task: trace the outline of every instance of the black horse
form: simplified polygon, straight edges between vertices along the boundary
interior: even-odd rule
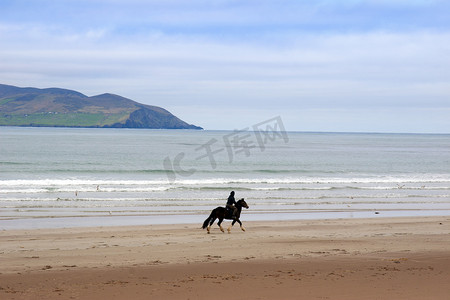
[[[216,219],[219,219],[218,224],[221,231],[224,232],[224,230],[221,225],[224,219],[233,219],[233,221],[227,230],[229,234],[231,232],[231,228],[237,221],[240,225],[240,228],[245,232],[245,228],[242,226],[242,222],[239,219],[241,213],[242,207],[248,209],[249,207],[243,198],[236,202],[236,206],[237,210],[235,218],[232,217],[232,211],[227,209],[223,207],[218,207],[213,210],[208,218],[204,222],[202,228],[207,229],[208,235],[210,232],[210,228]]]

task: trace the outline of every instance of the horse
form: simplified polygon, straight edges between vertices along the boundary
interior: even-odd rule
[[[220,219],[217,224],[222,232],[225,232],[221,225],[224,219],[233,219],[233,221],[227,229],[228,233],[231,233],[231,229],[235,222],[238,222],[243,232],[246,229],[242,226],[242,222],[239,219],[241,213],[242,207],[248,209],[249,207],[243,198],[236,202],[236,206],[237,210],[235,218],[232,218],[232,211],[227,209],[223,207],[218,207],[213,209],[209,217],[205,220],[203,224],[202,229],[207,229],[207,233],[210,234],[210,228],[216,219]]]

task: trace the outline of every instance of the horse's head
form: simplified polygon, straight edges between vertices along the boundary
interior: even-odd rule
[[[236,202],[237,207],[238,205],[247,209],[249,208],[248,204],[245,202],[244,198],[241,199]]]

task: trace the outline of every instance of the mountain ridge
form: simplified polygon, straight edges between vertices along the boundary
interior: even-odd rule
[[[200,127],[186,123],[163,108],[140,103],[122,96],[109,93],[105,93],[89,97],[77,91],[59,88],[46,88],[42,89],[31,87],[22,87],[0,84],[0,126],[25,126],[48,127],[90,127],[113,128],[137,128],[160,129],[204,129]]]

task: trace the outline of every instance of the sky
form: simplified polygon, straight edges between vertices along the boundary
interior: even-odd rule
[[[286,130],[295,131],[444,133],[450,133],[450,1],[440,0],[209,0],[1,0],[0,5],[0,83],[24,87],[57,87],[76,90],[88,96],[109,92],[143,103],[163,107],[185,121],[212,130],[243,129],[277,116],[281,117]]]

